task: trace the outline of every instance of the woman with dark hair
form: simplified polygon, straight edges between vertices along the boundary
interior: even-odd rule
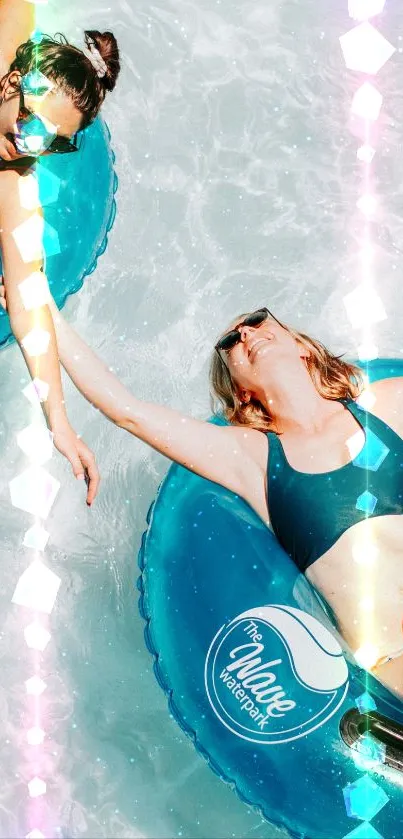
[[[21,348],[31,376],[44,380],[50,389],[43,407],[48,425],[54,436],[54,444],[71,462],[76,477],[98,476],[93,454],[76,435],[68,420],[63,397],[56,338],[51,312],[47,304],[26,312],[18,288],[20,283],[42,268],[42,262],[31,258],[26,262],[13,232],[30,219],[32,213],[20,204],[19,179],[39,155],[60,154],[75,152],[79,146],[80,134],[97,116],[107,92],[114,89],[120,68],[118,45],[111,32],[85,31],[83,49],[72,46],[62,35],[54,38],[34,34],[32,5],[24,0],[3,0],[0,4],[0,247],[11,329]],[[46,353],[32,357],[22,343],[31,330],[38,326],[50,335]],[[35,251],[41,252],[41,241]]]
[[[320,342],[281,323],[266,307],[238,317],[216,343],[211,364],[211,385],[214,408],[217,400],[230,425],[221,427],[185,416],[164,406],[141,401],[129,392],[79,337],[51,302],[62,366],[85,398],[116,424],[186,468],[225,487],[243,498],[274,532],[283,548],[330,606],[339,629],[354,654],[366,644],[373,657],[362,664],[390,690],[403,699],[403,571],[402,554],[403,532],[403,378],[386,379],[370,385],[374,406],[368,412],[356,398],[363,394],[364,382],[360,369],[329,352]],[[378,556],[369,572],[359,561],[370,554]],[[96,479],[90,484],[91,500],[95,497],[98,484]],[[0,301],[5,308],[4,286],[0,290]]]

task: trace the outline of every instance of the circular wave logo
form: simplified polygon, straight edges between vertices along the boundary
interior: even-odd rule
[[[299,609],[285,605],[269,605],[244,612],[220,629],[211,644],[206,658],[205,671],[205,685],[209,701],[217,717],[231,732],[244,739],[265,744],[275,744],[293,741],[312,732],[332,717],[343,701],[348,687],[348,668],[338,641],[319,621]]]

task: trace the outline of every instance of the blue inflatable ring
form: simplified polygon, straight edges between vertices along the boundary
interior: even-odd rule
[[[403,752],[395,749],[403,726],[403,705],[358,665],[333,626],[332,619],[315,592],[256,514],[242,499],[174,464],[169,471],[150,510],[140,553],[140,611],[146,622],[145,641],[154,658],[155,676],[168,697],[169,710],[215,772],[234,787],[244,801],[256,807],[268,821],[287,828],[292,836],[313,839],[361,839],[401,839],[403,819]],[[372,380],[403,375],[403,361],[377,360],[365,368]],[[375,736],[387,719],[387,745]]]
[[[115,157],[110,144],[110,133],[104,121],[99,117],[84,131],[80,150],[72,154],[43,156],[35,163],[33,169],[39,184],[39,191],[45,219],[44,238],[45,269],[51,291],[59,308],[63,306],[68,296],[78,291],[82,286],[85,278],[95,270],[98,258],[106,250],[108,235],[116,215],[115,195],[119,181],[114,170]],[[6,312],[0,308],[0,348],[15,341]]]

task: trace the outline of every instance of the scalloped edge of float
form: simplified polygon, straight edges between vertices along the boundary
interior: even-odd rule
[[[146,646],[153,659],[153,668],[156,679],[166,697],[169,711],[180,728],[192,742],[198,754],[205,760],[212,771],[227,785],[234,791],[242,802],[250,807],[269,824],[287,830],[291,839],[306,839],[307,833],[293,831],[287,823],[271,821],[262,804],[257,804],[245,797],[234,779],[223,773],[216,762],[198,739],[196,731],[186,722],[185,718],[178,709],[175,700],[174,691],[163,674],[159,664],[159,654],[153,640],[152,625],[152,619],[147,607],[147,593],[143,577],[146,567],[145,552],[147,540],[153,522],[154,510],[162,488],[170,472],[178,468],[173,465],[159,486],[156,495],[149,508],[146,518],[147,527],[143,532],[137,558],[140,575],[137,579],[137,588],[139,592],[138,608],[141,617],[145,623],[143,632]]]
[[[77,285],[72,289],[66,293],[58,307],[59,311],[63,308],[68,298],[76,293],[82,288],[87,277],[91,275],[96,270],[99,258],[105,251],[108,245],[109,235],[115,222],[117,210],[117,206],[115,197],[119,186],[119,179],[114,167],[116,156],[111,145],[110,146],[110,151],[113,170],[113,188],[111,209],[106,226],[106,232],[96,252],[95,258],[87,269],[79,277]],[[12,332],[7,338],[0,342],[0,350],[17,342]],[[107,134],[107,138],[110,144],[111,139],[111,133],[106,121],[102,120],[104,126]]]

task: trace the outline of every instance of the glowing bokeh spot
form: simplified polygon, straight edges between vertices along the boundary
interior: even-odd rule
[[[48,94],[51,89],[55,87],[54,83],[49,79],[39,70],[35,69],[21,77],[21,87],[25,95],[32,95],[36,97],[43,97]],[[41,35],[41,41],[42,39],[42,33]]]
[[[26,690],[28,695],[37,696],[41,695],[47,687],[46,683],[38,676],[33,676],[25,682]]]
[[[26,263],[42,260],[43,248],[44,222],[44,218],[37,213],[33,213],[28,219],[17,227],[12,233],[14,239],[20,252],[22,259]]]
[[[49,642],[51,637],[41,624],[33,622],[24,629],[24,636],[28,647],[42,652],[46,647]]]
[[[375,710],[377,706],[375,702],[369,693],[366,691],[360,695],[355,701],[356,705],[361,714],[362,714],[368,711]]]
[[[375,121],[378,117],[382,106],[383,98],[377,89],[369,82],[364,82],[354,95],[351,107],[351,110],[353,114],[366,120]]]
[[[371,75],[375,75],[390,58],[395,53],[395,47],[385,38],[368,22],[363,22],[339,38],[340,43],[347,68],[356,71]]]
[[[45,735],[45,732],[41,728],[37,727],[33,727],[27,731],[27,742],[31,745],[39,745],[43,743]]]
[[[356,563],[367,567],[371,567],[374,565],[379,554],[379,550],[371,540],[366,538],[363,538],[358,540],[353,544],[352,551],[353,558]]]
[[[372,514],[376,506],[378,499],[372,493],[366,490],[357,498],[355,508],[366,513],[369,515]]]
[[[37,377],[35,377],[22,391],[24,395],[32,405],[37,405],[41,402],[47,400],[49,392],[49,386],[46,382],[42,380]]]
[[[364,162],[368,164],[371,163],[376,151],[373,147],[367,144],[365,144],[358,148],[357,153],[357,158],[360,162]]]
[[[19,284],[18,287],[25,309],[29,311],[35,308],[48,304],[52,299],[46,275],[41,271],[36,271]]]
[[[30,797],[35,798],[45,794],[46,792],[46,784],[43,780],[38,777],[34,777],[28,784],[28,788]]]
[[[40,466],[35,465],[29,468],[13,479],[9,484],[12,504],[19,509],[36,516],[46,519],[55,500],[57,494],[60,488],[60,483],[55,479]]]
[[[361,598],[359,602],[359,607],[362,611],[367,612],[373,611],[374,607],[374,601],[372,597],[368,596]]]
[[[53,434],[45,427],[37,422],[34,422],[17,434],[17,443],[21,450],[35,463],[41,465],[48,461],[52,456],[53,452]]]
[[[39,186],[36,176],[29,174],[19,178],[18,183],[20,202],[23,208],[30,210],[38,209],[41,205],[39,197]]]
[[[34,560],[28,568],[24,571],[19,580],[15,589],[11,603],[45,613],[50,614],[53,609],[61,582],[61,580],[58,576],[39,560]]]
[[[364,820],[369,821],[387,804],[389,798],[380,786],[373,781],[369,775],[365,775],[353,783],[347,785],[343,790],[346,809],[348,816]]]
[[[379,357],[379,349],[377,345],[369,341],[362,344],[358,347],[357,353],[359,360],[363,362],[373,360]]]
[[[44,835],[40,830],[35,828],[31,832],[26,835],[25,839],[45,839]]]
[[[44,551],[48,541],[50,535],[40,524],[35,524],[25,533],[23,543],[24,546],[32,549],[38,551]]]
[[[359,666],[365,669],[369,669],[374,666],[380,657],[378,648],[370,642],[366,642],[359,648],[358,648],[354,654],[354,656]]]
[[[365,193],[367,194],[362,195],[357,202],[357,206],[360,211],[369,218],[374,216],[376,212],[377,208],[377,202],[375,196],[369,193]]]
[[[30,357],[39,356],[47,352],[50,340],[50,333],[45,330],[35,327],[22,339],[21,343],[27,353]]]
[[[386,319],[386,314],[381,299],[374,289],[363,283],[358,286],[354,291],[344,297],[343,300],[347,313],[348,317],[353,328],[362,328],[369,325]]]
[[[386,0],[348,0],[348,10],[350,17],[356,20],[366,20],[380,14],[383,10]]]
[[[361,408],[365,410],[370,410],[374,405],[376,401],[376,397],[370,390],[364,389],[360,395],[356,398],[356,404]]]

